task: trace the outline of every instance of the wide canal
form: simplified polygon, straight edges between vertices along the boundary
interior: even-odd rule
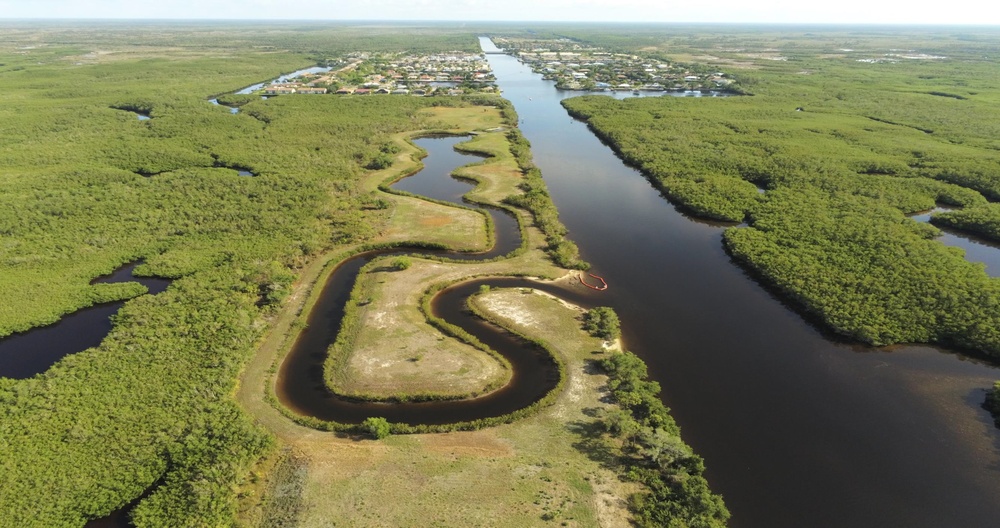
[[[564,221],[585,257],[611,285],[600,303],[613,306],[623,319],[625,345],[646,360],[687,440],[706,460],[708,480],[725,497],[735,527],[904,526],[910,527],[993,526],[1000,520],[1000,477],[997,454],[998,436],[990,417],[980,407],[985,389],[1000,377],[999,369],[930,346],[872,348],[838,341],[816,328],[747,275],[724,253],[721,237],[725,227],[698,221],[679,213],[640,173],[626,166],[582,124],[570,118],[558,102],[574,93],[562,92],[508,55],[487,55],[505,97],[513,102],[521,118],[521,126]],[[496,49],[490,40],[482,38],[483,49]]]

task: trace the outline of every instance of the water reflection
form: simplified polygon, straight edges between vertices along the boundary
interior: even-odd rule
[[[990,240],[944,226],[936,225],[943,233],[935,239],[948,246],[962,248],[965,252],[965,259],[972,262],[985,264],[986,273],[992,277],[1000,277],[1000,245]],[[932,210],[909,216],[913,220],[923,223],[928,223],[934,214],[954,210],[954,208],[943,206],[937,206]]]
[[[707,459],[707,477],[734,513],[731,527],[885,527],[990,526],[1000,517],[1000,477],[997,473],[996,431],[977,397],[1000,376],[998,369],[933,347],[902,346],[887,350],[831,341],[794,311],[784,306],[731,262],[721,243],[722,228],[687,220],[639,172],[627,167],[581,123],[571,120],[558,101],[577,94],[559,91],[510,56],[487,55],[499,84],[524,120],[522,127],[562,218],[587,260],[613,285],[601,298],[622,316],[625,344],[646,359],[653,377],[663,385],[663,398],[682,427],[685,440]]]
[[[56,323],[8,336],[0,340],[0,376],[18,379],[25,379],[44,372],[65,356],[99,345],[112,328],[110,317],[118,311],[125,301],[100,304],[65,315]],[[147,287],[150,294],[156,294],[165,290],[170,283],[167,279],[151,277],[135,277],[132,273],[138,262],[134,262],[123,266],[107,276],[96,278],[91,284],[107,283],[138,282]]]
[[[327,350],[338,334],[346,303],[360,268],[375,257],[428,251],[415,248],[399,248],[395,250],[374,251],[351,258],[341,263],[325,282],[320,298],[309,314],[307,323],[279,369],[275,392],[281,403],[298,414],[343,423],[358,423],[371,416],[381,416],[393,422],[416,424],[442,424],[503,415],[528,406],[542,397],[555,387],[559,380],[558,370],[545,352],[487,324],[467,312],[464,300],[482,285],[516,287],[550,287],[523,279],[490,278],[463,283],[447,289],[436,296],[432,304],[434,315],[462,328],[505,357],[512,366],[512,376],[508,385],[487,395],[471,400],[391,404],[355,402],[336,397],[327,388],[323,375]],[[445,201],[462,203],[462,195],[470,190],[470,184],[453,179],[449,174],[457,167],[469,163],[477,157],[454,150],[454,144],[468,139],[460,137],[419,139],[415,142],[428,152],[421,171],[396,183],[395,188]],[[441,251],[435,254],[466,260],[483,260],[510,253],[521,245],[517,222],[509,215],[489,209],[496,231],[494,248],[482,254],[467,254]]]

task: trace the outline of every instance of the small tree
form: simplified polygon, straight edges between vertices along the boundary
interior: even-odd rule
[[[608,408],[602,408],[598,415],[600,425],[605,431],[613,436],[624,440],[632,438],[640,431],[641,427],[639,423],[634,419],[630,413],[618,407],[612,407]]]
[[[411,266],[412,262],[410,258],[403,256],[393,259],[392,265],[395,269],[400,271],[408,269]]]
[[[365,168],[372,170],[380,170],[388,168],[392,165],[394,160],[392,156],[383,152],[377,155],[365,165]]]
[[[598,307],[590,310],[584,315],[584,329],[596,337],[601,337],[608,340],[613,340],[620,337],[620,323],[617,315],[611,307]]]
[[[391,426],[385,418],[381,417],[368,417],[362,424],[362,428],[370,434],[375,439],[379,440],[388,437],[391,433]]]

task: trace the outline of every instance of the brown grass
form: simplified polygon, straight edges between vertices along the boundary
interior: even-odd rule
[[[485,219],[482,214],[466,209],[439,204],[411,197],[399,196],[392,196],[393,209],[388,221],[383,229],[380,241],[389,242],[400,242],[416,240],[446,245],[457,250],[481,251],[486,249],[487,237]]]
[[[579,329],[578,311],[539,293],[527,295],[520,290],[494,290],[479,300],[482,307],[505,307],[494,315],[517,321],[519,313],[531,313],[539,324],[526,326],[510,323],[521,332],[549,339],[568,366],[568,387],[553,406],[521,422],[481,431],[395,437],[383,441],[357,440],[318,436],[298,444],[303,455],[310,461],[307,481],[303,488],[300,527],[327,526],[335,518],[337,525],[408,527],[520,526],[627,527],[628,514],[622,499],[630,490],[597,460],[598,454],[584,450],[586,431],[594,421],[587,410],[605,406],[600,400],[605,377],[585,372],[586,362],[602,344]]]
[[[273,471],[265,489],[271,490],[249,520],[282,514],[268,509],[273,504],[294,504],[296,526],[552,526],[628,526],[622,498],[630,490],[602,466],[600,450],[586,439],[593,422],[590,411],[604,405],[600,400],[604,377],[586,373],[586,363],[603,345],[580,330],[577,311],[546,296],[496,289],[481,299],[484,308],[507,320],[521,332],[550,341],[567,366],[567,387],[552,406],[521,422],[475,432],[391,437],[383,441],[356,440],[299,426],[279,413],[264,398],[273,375],[275,361],[287,347],[300,312],[307,309],[308,292],[321,277],[326,260],[317,259],[304,269],[285,310],[273,322],[273,327],[241,378],[237,400],[265,427],[272,432],[302,471]],[[366,321],[376,322],[379,312],[395,319],[392,340],[375,332],[358,340],[356,350],[374,358],[423,342],[426,349],[438,347],[459,350],[459,346],[422,322],[415,311],[415,299],[431,284],[484,274],[524,273],[539,276],[561,276],[566,272],[553,266],[539,249],[546,244],[538,229],[528,228],[528,251],[512,259],[489,263],[446,264],[415,259],[406,272],[373,271],[373,295],[379,298],[358,315]],[[431,109],[430,114],[458,129],[488,129],[501,123],[496,109]],[[494,161],[470,168],[484,183],[481,194],[499,200],[516,185],[514,170]],[[449,226],[438,219],[444,216],[461,223],[462,214],[445,214],[434,207],[410,216],[409,230],[394,234],[391,220],[384,236],[404,236],[412,241]],[[413,148],[400,135],[395,139],[406,147],[392,168],[368,175],[362,185],[371,190],[387,177],[418,166],[412,156]],[[481,146],[498,147],[506,140],[476,137]],[[400,215],[401,197],[390,196],[394,215]],[[285,490],[284,502],[267,500],[276,490]],[[456,353],[469,359],[486,355],[475,350]],[[424,374],[424,382],[441,373],[430,370]],[[247,497],[244,506],[259,502],[260,497]]]
[[[492,356],[446,336],[428,324],[419,309],[419,301],[425,291],[449,272],[453,266],[414,258],[412,267],[404,271],[391,270],[377,263],[364,279],[365,289],[363,296],[372,300],[359,311],[360,329],[349,357],[332,381],[337,392],[374,399],[385,399],[410,395],[428,395],[456,397],[485,393],[488,389],[503,386],[511,373]]]
[[[430,217],[425,217],[420,219],[419,222],[421,226],[430,227],[439,227],[454,224],[454,219],[448,216],[434,216]]]
[[[433,107],[420,110],[420,116],[428,120],[429,124],[428,128],[461,132],[466,132],[496,128],[503,124],[502,117],[497,109],[483,106],[472,106],[463,108]]]

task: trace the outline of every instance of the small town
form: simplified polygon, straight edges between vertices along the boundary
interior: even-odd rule
[[[339,62],[348,64],[344,67],[324,73],[310,73],[279,83],[270,84],[263,89],[264,95],[308,94],[367,95],[382,95],[387,94],[420,96],[443,95],[460,95],[470,93],[496,93],[495,78],[483,55],[463,52],[449,52],[440,54],[427,55],[373,54],[361,53],[351,55]]]
[[[570,39],[521,39],[497,37],[493,40],[499,48],[512,55],[548,80],[556,80],[556,87],[563,90],[594,91],[724,91],[732,89],[733,80],[727,77],[725,73],[697,71],[690,66],[636,55],[609,52],[598,48],[584,46]]]

